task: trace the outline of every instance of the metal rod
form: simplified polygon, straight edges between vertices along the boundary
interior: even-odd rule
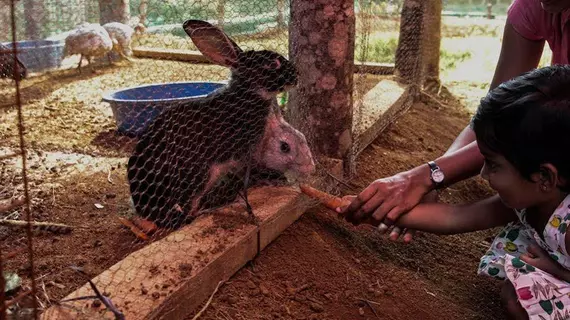
[[[20,147],[20,152],[22,156],[22,176],[24,184],[25,204],[26,221],[31,222],[31,215],[29,193],[29,189],[26,168],[26,163],[24,137],[24,132],[20,86],[20,77],[15,75],[16,103],[18,111],[18,128]],[[38,320],[38,302],[36,296],[37,288],[34,273],[34,265],[32,239],[32,228],[30,223],[29,223],[26,231],[31,279],[31,286],[33,313],[33,318]],[[17,53],[17,44],[15,6],[15,0],[10,0],[11,12],[11,20],[13,49],[14,65],[14,74],[19,75],[19,67]]]

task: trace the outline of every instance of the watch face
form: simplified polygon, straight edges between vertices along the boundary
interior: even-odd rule
[[[437,183],[441,183],[444,179],[444,175],[442,171],[438,170],[437,170],[432,173],[432,179]]]

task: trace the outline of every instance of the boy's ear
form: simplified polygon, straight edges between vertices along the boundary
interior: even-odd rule
[[[558,170],[555,166],[550,163],[545,163],[540,166],[539,173],[539,181],[540,187],[542,191],[548,191],[553,189],[566,183],[566,181],[561,181],[561,177],[559,175]]]

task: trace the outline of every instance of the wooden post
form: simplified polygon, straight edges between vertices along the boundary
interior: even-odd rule
[[[83,10],[82,21],[80,22],[87,22],[89,21],[90,13],[89,6],[89,2],[84,1],[80,3],[82,4],[81,5]]]
[[[285,18],[285,1],[287,0],[277,0],[277,7],[278,13],[277,20],[278,28],[282,29],[286,27]]]
[[[146,26],[147,12],[148,5],[148,1],[146,0],[141,0],[139,7],[139,23],[140,23]]]
[[[11,15],[10,8],[10,2],[8,1],[0,1],[0,21],[2,21],[5,23],[0,23],[0,41],[7,41],[11,40],[11,25],[10,20],[11,22],[10,13]]]
[[[291,17],[289,27],[289,57],[298,69],[299,81],[297,87],[290,92],[288,104],[288,117],[292,124],[305,134],[312,149],[317,156],[343,160],[348,156],[352,144],[353,86],[355,31],[354,0],[291,0]]]
[[[3,266],[6,262],[2,260],[2,249],[0,245],[0,319],[7,319],[5,304],[6,299],[5,288],[6,285],[4,275]]]
[[[222,29],[223,29],[225,18],[225,6],[226,0],[218,0],[217,11],[218,20],[217,23],[219,28]]]
[[[424,5],[424,0],[404,0],[401,15],[400,32],[395,59],[395,74],[398,80],[403,83],[418,88],[410,91],[414,95],[419,93],[419,88],[421,84],[422,74],[422,45]]]
[[[119,22],[127,24],[129,22],[130,16],[129,0],[99,0],[100,20],[100,25],[110,22]]]
[[[440,62],[441,32],[442,4],[442,0],[425,0],[424,28],[423,47],[423,58],[424,88],[439,88],[440,82],[440,70],[439,66]]]
[[[44,20],[45,15],[44,0],[25,0],[24,3],[25,27],[26,40],[38,40],[42,38],[43,34],[42,35],[43,30]]]

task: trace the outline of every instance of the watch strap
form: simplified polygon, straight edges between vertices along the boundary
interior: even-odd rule
[[[435,170],[439,169],[439,166],[433,161],[429,161],[428,164],[431,170],[431,172],[435,171]]]
[[[439,166],[433,161],[430,161],[429,160],[428,165],[430,168],[430,180],[434,183],[435,187],[435,189],[440,189],[443,185],[443,180],[442,182],[438,182],[433,179],[433,173],[438,170],[440,170]]]

